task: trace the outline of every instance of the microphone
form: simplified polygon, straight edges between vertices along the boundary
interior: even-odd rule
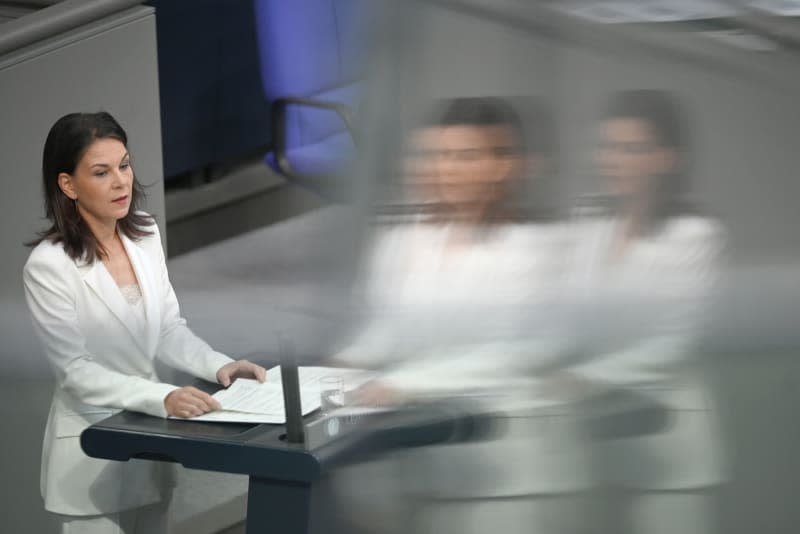
[[[286,440],[290,443],[304,443],[305,439],[299,382],[298,366],[289,349],[285,340],[281,335],[279,342],[281,376],[286,425]]]

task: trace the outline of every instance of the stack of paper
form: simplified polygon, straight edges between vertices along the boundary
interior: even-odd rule
[[[193,421],[206,421],[240,423],[264,423],[281,424],[285,423],[285,415],[280,366],[268,370],[266,380],[263,384],[251,379],[238,379],[227,389],[221,390],[212,396],[221,403],[222,409],[189,419]],[[372,375],[359,370],[344,369],[325,367],[300,367],[298,371],[301,396],[301,408],[304,416],[320,408],[320,378],[328,376],[340,376],[347,389],[358,387],[370,379]]]

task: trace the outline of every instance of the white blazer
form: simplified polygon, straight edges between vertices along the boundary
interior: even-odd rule
[[[498,346],[519,345],[532,327],[526,317],[532,307],[545,306],[556,296],[553,291],[561,256],[562,229],[556,224],[508,224],[489,229],[480,241],[460,249],[448,248],[447,241],[454,230],[453,226],[421,223],[398,225],[380,233],[369,257],[363,278],[361,302],[368,314],[365,326],[351,343],[334,358],[354,366],[383,367],[389,371],[382,379],[411,393],[445,393],[471,387],[507,387],[509,379],[517,378],[530,363],[513,352],[498,351]]]
[[[391,387],[412,395],[448,396],[481,391],[490,395],[482,397],[482,407],[496,416],[497,432],[485,440],[409,450],[406,465],[413,476],[403,480],[404,491],[445,499],[514,497],[567,492],[585,488],[590,482],[575,418],[564,404],[540,394],[532,370],[539,355],[550,356],[549,348],[538,343],[548,329],[563,250],[563,226],[556,224],[511,224],[488,229],[482,241],[460,251],[446,248],[450,228],[444,225],[400,225],[381,235],[370,263],[366,300],[376,312],[350,346],[341,351],[335,359],[357,366],[384,366],[380,380]],[[518,505],[524,508],[529,504],[523,500]]]
[[[698,369],[694,343],[706,320],[713,289],[720,274],[720,258],[724,243],[724,230],[710,219],[694,216],[669,218],[653,235],[631,244],[619,260],[609,258],[617,222],[611,218],[597,218],[578,221],[573,232],[574,246],[564,296],[567,303],[569,331],[573,334],[570,342],[588,359],[571,368],[570,372],[597,386],[630,389],[652,398],[667,408],[670,418],[663,432],[596,443],[594,449],[605,482],[636,488],[673,490],[703,487],[720,482],[724,475],[723,451],[714,406],[702,373]]]
[[[44,241],[33,250],[24,268],[24,287],[35,330],[56,373],[56,385],[44,437],[41,470],[41,488],[46,510],[67,515],[89,515],[110,513],[160,501],[165,467],[156,462],[139,461],[117,462],[93,459],[86,456],[79,445],[79,434],[88,426],[124,409],[165,418],[164,398],[178,386],[158,382],[153,361],[157,356],[170,366],[215,383],[217,369],[233,360],[214,350],[192,333],[180,315],[178,303],[169,279],[157,226],[148,227],[155,233],[136,242],[121,236],[142,292],[146,321],[143,330],[130,306],[102,262],[73,261],[65,252],[62,245]]]

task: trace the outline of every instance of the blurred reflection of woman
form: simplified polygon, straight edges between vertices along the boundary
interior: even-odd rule
[[[419,212],[407,222],[379,230],[366,272],[366,304],[376,315],[357,339],[336,357],[356,365],[389,367],[380,383],[390,388],[397,379],[397,389],[409,394],[424,393],[427,387],[437,394],[449,386],[460,390],[463,385],[452,379],[461,369],[439,351],[455,344],[483,343],[493,327],[508,328],[511,311],[543,292],[549,278],[555,274],[554,251],[560,234],[541,213],[527,214],[512,203],[525,173],[537,164],[526,152],[525,137],[519,115],[505,100],[493,98],[462,98],[447,102],[438,122],[412,132],[410,150],[404,162],[406,197]],[[421,365],[443,365],[443,376],[429,370],[430,384],[419,382],[424,377],[418,373]],[[489,374],[509,372],[499,368],[497,358],[479,359],[471,365],[483,364]],[[484,380],[488,378],[470,367],[462,378]],[[406,370],[415,378],[399,385]],[[482,327],[476,329],[470,321],[478,321]]]
[[[704,534],[713,531],[711,492],[722,476],[716,421],[700,374],[692,365],[692,342],[705,313],[723,243],[721,226],[709,218],[690,213],[682,204],[686,161],[684,133],[676,103],[668,93],[652,90],[622,92],[613,98],[600,125],[601,144],[596,158],[610,198],[605,211],[578,218],[567,295],[576,311],[572,330],[576,344],[588,358],[562,375],[563,384],[585,391],[629,391],[652,406],[661,406],[664,421],[656,428],[645,430],[596,428],[592,446],[609,516],[624,524],[605,525],[603,532]]]
[[[557,513],[562,500],[552,498],[584,487],[586,475],[575,455],[577,444],[569,417],[561,417],[560,405],[533,394],[527,357],[531,347],[521,338],[530,336],[530,310],[542,308],[549,299],[561,254],[558,226],[537,214],[522,217],[513,202],[524,175],[538,164],[536,156],[528,157],[521,121],[507,101],[491,98],[464,98],[447,103],[438,123],[414,134],[412,157],[405,162],[415,200],[427,208],[415,223],[395,226],[380,234],[371,264],[367,296],[374,315],[362,334],[336,358],[353,366],[382,367],[383,374],[360,393],[370,403],[482,393],[482,409],[495,414],[496,432],[486,440],[442,445],[409,451],[391,475],[376,465],[368,480],[375,484],[364,491],[382,491],[381,485],[397,484],[418,504],[406,516],[398,512],[395,521],[387,519],[393,512],[370,506],[376,520],[365,527],[371,531],[427,532],[440,534],[499,531],[508,533],[550,531],[574,514]]]

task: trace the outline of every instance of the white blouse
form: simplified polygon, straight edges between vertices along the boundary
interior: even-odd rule
[[[143,295],[140,287],[137,283],[122,286],[118,286],[127,303],[131,306],[136,322],[136,329],[144,334],[144,330],[146,326],[146,316]]]

